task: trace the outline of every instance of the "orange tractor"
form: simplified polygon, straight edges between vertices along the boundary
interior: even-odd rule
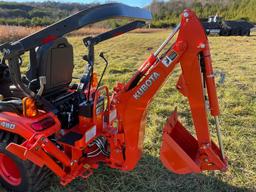
[[[101,42],[143,26],[151,19],[151,13],[143,9],[132,7],[117,3],[112,3],[94,7],[77,13],[38,32],[17,41],[6,43],[1,45],[2,58],[0,67],[1,87],[2,98],[0,104],[0,182],[7,191],[24,192],[35,192],[45,190],[51,175],[58,175],[61,185],[67,185],[77,177],[88,178],[100,163],[113,168],[125,171],[129,171],[134,169],[142,155],[145,120],[147,109],[154,96],[164,83],[176,66],[180,65],[182,71],[176,86],[180,93],[188,99],[195,129],[196,137],[192,136],[185,128],[178,119],[176,110],[168,119],[163,129],[162,144],[160,152],[160,158],[165,167],[171,171],[178,174],[199,173],[205,170],[227,170],[227,161],[224,155],[218,118],[219,114],[219,109],[209,47],[208,41],[204,30],[195,14],[187,9],[181,15],[181,22],[172,32],[166,40],[139,68],[132,78],[125,83],[117,83],[112,92],[102,82],[108,63],[103,53],[99,54],[106,64],[102,74],[98,82],[94,69],[95,54],[94,47]],[[80,79],[79,83],[71,85],[73,66],[73,47],[63,36],[72,31],[93,23],[116,17],[123,17],[133,19],[130,23],[93,37],[84,37],[83,42],[89,52],[83,58],[87,64],[86,70]],[[208,119],[208,111],[214,117],[219,141],[218,146],[211,140]],[[22,61],[21,55],[29,51],[29,69],[25,74],[21,75],[20,68]],[[177,40],[171,41],[175,36]]]

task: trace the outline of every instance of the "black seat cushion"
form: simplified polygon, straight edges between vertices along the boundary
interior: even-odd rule
[[[26,76],[33,91],[39,89],[39,80],[38,80],[40,76],[46,76],[46,83],[45,87],[44,94],[65,88],[68,88],[68,85],[71,83],[74,64],[73,63],[73,46],[68,43],[67,39],[62,37],[52,42],[47,44],[40,47],[34,52],[30,52],[30,66]]]

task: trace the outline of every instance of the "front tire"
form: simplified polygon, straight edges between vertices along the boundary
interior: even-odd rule
[[[49,182],[52,174],[50,170],[45,167],[41,168],[29,161],[24,161],[20,159],[16,156],[5,149],[8,144],[12,142],[19,143],[20,137],[16,135],[6,132],[0,131],[0,182],[5,189],[9,192],[40,192],[45,191],[45,187],[49,186]]]

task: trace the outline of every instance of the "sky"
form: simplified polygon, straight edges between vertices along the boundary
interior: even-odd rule
[[[117,2],[121,2],[128,5],[135,6],[143,7],[150,4],[152,0],[114,0]],[[83,3],[104,3],[109,1],[107,0],[53,0],[56,1],[68,3],[74,2]],[[47,0],[4,0],[7,1],[12,1],[23,2],[27,2],[31,1],[36,2],[49,1]]]

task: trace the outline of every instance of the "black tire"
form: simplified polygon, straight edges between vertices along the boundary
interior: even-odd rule
[[[250,29],[244,29],[243,31],[242,29],[241,36],[250,36]]]
[[[250,36],[250,31],[251,33],[250,29],[249,29],[246,34],[246,36]]]
[[[41,168],[29,161],[23,161],[16,156],[9,152],[5,149],[8,144],[12,142],[18,143],[20,138],[16,135],[9,133],[1,131],[0,132],[0,154],[6,157],[11,159],[13,163],[15,163],[17,167],[19,170],[19,175],[21,179],[21,180],[17,185],[13,185],[8,182],[0,175],[0,182],[5,189],[9,192],[47,192],[46,188],[49,187],[50,179],[52,175],[52,173],[48,168],[44,167]],[[3,160],[1,159],[0,159],[1,162]]]
[[[229,36],[230,34],[230,32],[228,30],[224,29],[222,29],[220,33],[220,36]]]
[[[247,32],[246,30],[242,30],[241,32],[241,36],[246,36]]]
[[[237,29],[232,29],[231,31],[231,35],[234,36],[239,36],[240,35],[240,31]]]

